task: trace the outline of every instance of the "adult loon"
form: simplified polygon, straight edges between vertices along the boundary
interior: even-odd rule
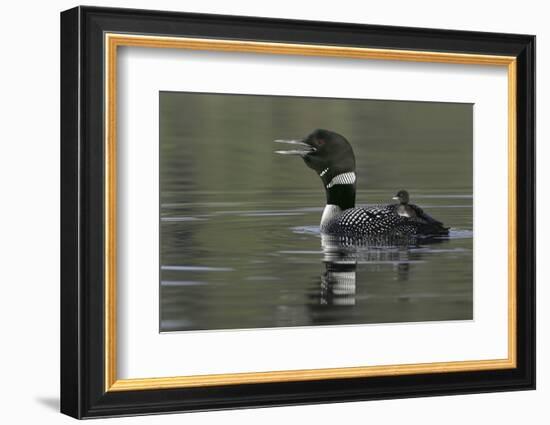
[[[408,204],[408,193],[402,190],[397,196],[401,203],[367,207],[355,207],[356,188],[355,157],[351,145],[342,135],[328,130],[318,129],[302,140],[275,140],[275,142],[290,144],[295,149],[274,151],[279,154],[301,156],[308,167],[314,170],[321,178],[326,194],[326,205],[323,212],[320,225],[321,232],[324,234],[357,238],[386,237],[427,237],[448,234],[448,228],[422,211],[418,206]]]

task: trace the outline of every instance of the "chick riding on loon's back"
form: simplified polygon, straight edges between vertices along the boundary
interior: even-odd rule
[[[296,149],[274,151],[279,154],[301,156],[308,167],[314,170],[322,180],[326,195],[326,204],[321,220],[320,226],[321,232],[326,234],[356,237],[393,236],[423,236],[448,235],[448,228],[427,214],[418,206],[409,204],[409,194],[405,191],[401,191],[393,198],[400,201],[399,204],[392,204],[368,207],[355,207],[356,184],[355,165],[355,158],[352,147],[344,137],[332,131],[318,129],[302,140],[278,140],[274,142],[290,144]]]

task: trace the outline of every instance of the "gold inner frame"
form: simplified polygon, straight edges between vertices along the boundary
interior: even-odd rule
[[[399,375],[422,373],[439,373],[516,368],[516,288],[517,282],[516,269],[517,265],[516,192],[517,188],[516,169],[516,87],[517,83],[516,58],[512,56],[501,56],[350,47],[191,38],[168,37],[106,33],[104,41],[105,51],[105,212],[105,330],[105,391],[122,391],[243,384]],[[443,362],[355,367],[332,368],[184,376],[118,379],[116,368],[117,359],[116,288],[117,266],[116,245],[116,192],[117,184],[116,180],[117,66],[117,49],[121,46],[200,50],[349,58],[501,66],[507,67],[508,77],[508,356],[504,359]]]

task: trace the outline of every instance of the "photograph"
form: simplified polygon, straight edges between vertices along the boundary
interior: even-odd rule
[[[159,120],[160,332],[227,330],[473,320],[473,130],[474,104],[382,99],[361,99],[160,91],[159,96]]]

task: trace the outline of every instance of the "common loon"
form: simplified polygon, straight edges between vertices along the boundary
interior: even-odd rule
[[[400,203],[396,211],[398,215],[411,218],[417,216],[417,212],[418,207],[414,205],[409,205],[409,193],[405,190],[401,190],[391,199],[400,201]]]
[[[326,195],[326,204],[321,218],[320,229],[323,234],[357,238],[386,237],[427,237],[448,234],[448,228],[422,211],[418,206],[408,204],[408,193],[404,190],[395,195],[401,203],[366,207],[355,207],[356,188],[355,157],[351,145],[342,135],[328,130],[318,129],[302,140],[275,140],[275,142],[293,145],[294,149],[274,151],[279,154],[301,156],[308,167],[314,170],[322,180]]]

